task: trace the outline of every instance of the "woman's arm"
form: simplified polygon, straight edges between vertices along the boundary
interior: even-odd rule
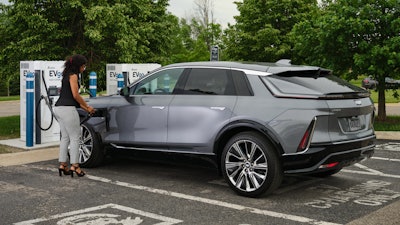
[[[84,100],[79,93],[78,76],[77,74],[72,74],[69,76],[69,80],[71,88],[72,94],[75,100],[79,103],[81,108],[82,108],[86,111],[92,114],[95,112],[94,108],[88,105]]]

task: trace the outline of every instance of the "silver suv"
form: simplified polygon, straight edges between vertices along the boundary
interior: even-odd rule
[[[234,191],[241,195],[252,197],[269,193],[280,186],[284,174],[303,173],[313,173],[319,176],[328,176],[338,172],[344,167],[373,156],[375,135],[373,129],[374,107],[367,91],[346,82],[333,75],[331,71],[317,67],[291,65],[288,60],[282,60],[274,63],[200,62],[173,64],[160,68],[121,90],[121,94],[87,99],[90,105],[98,109],[97,114],[82,125],[81,164],[88,167],[97,166],[102,162],[106,149],[125,149],[207,155],[214,156],[226,181]]]

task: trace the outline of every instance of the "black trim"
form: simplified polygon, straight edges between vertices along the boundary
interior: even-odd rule
[[[249,120],[237,120],[228,124],[220,130],[215,139],[218,144],[225,136],[230,134],[232,132],[232,136],[238,133],[239,132],[234,130],[240,129],[244,131],[249,130],[255,130],[259,132],[263,135],[275,146],[278,152],[279,150],[278,154],[284,154],[283,149],[278,138],[263,125],[253,121]],[[218,155],[217,149],[214,148],[214,153]],[[214,145],[215,147],[215,142]]]
[[[341,167],[350,165],[363,159],[372,156],[374,152],[375,142],[375,136],[371,136],[370,138],[356,141],[337,144],[311,145],[309,149],[305,153],[301,154],[295,154],[283,155],[283,167],[285,172],[288,173],[311,172],[317,170],[320,165],[335,162],[339,162]]]

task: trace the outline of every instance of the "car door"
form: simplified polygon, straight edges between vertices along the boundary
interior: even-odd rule
[[[172,91],[183,70],[184,69],[166,69],[153,74],[131,87],[130,94],[127,98],[128,104],[114,108],[109,109],[110,121],[109,123],[110,131],[106,138],[106,142],[119,143],[120,145],[133,146],[160,146],[165,145],[167,138],[167,126],[168,106],[173,98]]]
[[[195,151],[205,153],[210,152],[212,144],[213,138],[222,127],[229,122],[237,98],[235,95],[234,85],[228,69],[198,68],[192,68],[185,75],[185,83],[181,91],[176,93],[169,106],[168,125],[168,136],[167,140],[168,144],[172,150],[181,151]]]

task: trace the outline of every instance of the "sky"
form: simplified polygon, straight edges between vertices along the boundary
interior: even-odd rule
[[[235,20],[234,20],[233,16],[240,15],[233,1],[242,2],[242,0],[213,0],[214,5],[213,9],[215,22],[219,24],[224,28],[226,28],[228,23],[235,24]],[[192,18],[195,12],[196,5],[194,4],[195,0],[169,0],[170,5],[167,9],[173,14],[178,17],[188,19]]]

